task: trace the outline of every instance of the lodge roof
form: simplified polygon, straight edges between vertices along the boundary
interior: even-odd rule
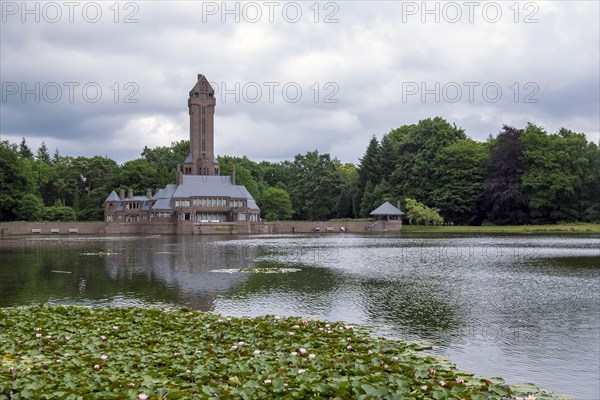
[[[400,210],[388,202],[385,202],[380,206],[370,213],[370,215],[376,215],[374,216],[383,215],[403,215],[404,213]]]

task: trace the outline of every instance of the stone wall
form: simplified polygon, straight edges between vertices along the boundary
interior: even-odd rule
[[[284,221],[280,222],[268,222],[261,224],[256,223],[252,225],[252,234],[281,234],[304,233],[309,233],[317,231],[321,233],[352,232],[390,232],[399,231],[403,228],[401,221],[373,221],[351,222],[306,221]]]
[[[191,221],[178,221],[177,223],[167,222],[156,222],[134,223],[117,222],[108,224],[101,222],[8,222],[0,223],[0,235],[76,235],[123,235],[180,234],[217,234],[276,234],[311,233],[317,231],[321,233],[360,232],[391,232],[402,230],[402,221],[330,222],[292,221],[252,223],[248,221],[198,224]]]
[[[156,222],[134,223],[117,222],[115,223],[105,224],[105,234],[110,234],[119,235],[123,234],[134,235],[167,234],[177,234],[177,224],[166,222]]]
[[[51,234],[64,235],[74,234],[91,235],[105,234],[105,222],[2,222],[0,225],[0,235],[25,235],[38,234],[47,235]]]

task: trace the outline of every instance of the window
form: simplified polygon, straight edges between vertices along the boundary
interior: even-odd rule
[[[113,222],[113,216],[111,215],[107,215],[107,222]]]
[[[191,219],[191,213],[184,213],[183,216],[183,220],[188,221],[192,220]]]

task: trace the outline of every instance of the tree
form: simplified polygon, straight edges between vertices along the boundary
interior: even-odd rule
[[[57,148],[56,147],[54,154],[52,158],[52,162],[53,164],[57,162],[59,162],[58,161],[60,157],[59,149]]]
[[[443,148],[432,161],[433,167],[433,178],[436,184],[431,195],[432,204],[441,210],[440,212],[446,221],[450,221],[460,224],[473,224],[480,225],[485,216],[481,207],[484,197],[482,185],[485,178],[485,164],[487,157],[486,144],[468,139],[464,139]]]
[[[411,223],[414,222],[419,225],[422,223],[429,224],[440,224],[444,222],[443,218],[439,214],[439,210],[434,208],[430,208],[412,198],[405,198],[404,200],[405,216]]]
[[[289,187],[292,180],[292,164],[290,161],[286,161],[275,163],[264,161],[258,164],[262,172],[264,183],[267,185],[275,187],[276,186]]]
[[[17,199],[23,196],[29,190],[27,180],[20,168],[20,160],[19,151],[16,145],[12,144],[7,141],[0,141],[0,221],[10,221],[16,219],[17,217],[14,211],[14,207],[17,203]]]
[[[51,164],[51,160],[49,152],[45,142],[42,142],[39,148],[38,147],[36,158],[41,161],[47,164]]]
[[[589,189],[598,184],[598,180],[588,179],[594,176],[594,151],[583,134],[578,134],[563,128],[557,134],[549,135],[542,129],[532,124],[528,124],[522,135],[520,140],[523,150],[522,156],[524,165],[524,170],[521,181],[521,188],[528,205],[532,221],[536,223],[555,223],[561,221],[576,221],[585,220],[593,202]]]
[[[336,218],[349,218],[358,216],[360,214],[354,209],[353,201],[355,194],[359,193],[359,189],[360,179],[358,170],[353,163],[336,163],[336,169],[340,175],[343,181],[343,185],[336,205]]]
[[[260,205],[261,211],[269,220],[287,220],[291,218],[293,214],[292,204],[288,192],[283,189],[271,187],[269,187],[262,193]]]
[[[335,208],[337,218],[349,218],[353,217],[352,196],[346,187],[343,187],[337,201]]]
[[[19,201],[16,207],[15,211],[17,216],[19,220],[26,221],[37,221],[43,218],[44,205],[41,198],[33,194],[25,194]]]
[[[396,203],[396,196],[394,195],[390,186],[386,179],[383,179],[379,184],[375,185],[369,182],[365,190],[361,204],[361,216],[368,217],[372,211],[385,202]]]
[[[189,141],[180,141],[172,142],[170,147],[161,146],[151,149],[145,146],[141,154],[148,164],[156,170],[156,187],[163,187],[176,181],[176,169],[177,165],[182,163],[187,157],[189,153]]]
[[[379,170],[379,144],[375,136],[372,136],[363,158],[361,158],[358,170],[359,174],[359,182],[361,190],[363,191],[369,181],[376,185],[381,180],[381,174]]]
[[[483,187],[485,195],[484,206],[488,213],[488,219],[496,224],[503,225],[511,224],[516,225],[527,223],[529,219],[529,208],[520,187],[521,176],[525,167],[522,156],[522,149],[520,140],[523,130],[516,129],[505,125],[502,132],[494,139],[490,139],[488,143],[490,148],[487,166],[487,177],[483,183]]]
[[[21,159],[22,158],[33,158],[33,153],[26,143],[26,139],[23,137],[21,142],[19,146],[19,151]]]
[[[380,143],[379,152],[379,160],[378,171],[382,178],[383,179],[389,179],[390,175],[394,172],[397,162],[396,148],[394,141],[390,135],[384,135]]]
[[[49,207],[45,207],[43,211],[43,220],[48,221],[76,221],[76,216],[74,211],[71,207],[61,206],[53,206]]]
[[[144,192],[148,189],[160,187],[159,185],[156,168],[151,165],[145,158],[135,160],[126,162],[121,166],[118,178],[118,186],[130,188],[138,192]]]
[[[388,135],[393,140],[397,159],[395,170],[391,176],[387,178],[396,195],[417,198],[427,203],[432,203],[432,194],[437,184],[434,177],[435,169],[432,161],[443,148],[466,138],[464,131],[449,123],[440,117],[422,120],[417,125],[404,126],[391,131]]]
[[[337,161],[333,161],[328,154],[319,154],[317,150],[312,152],[307,152],[306,155],[296,155],[292,168],[292,175],[293,179],[290,183],[290,195],[296,214],[300,219],[319,220],[325,220],[334,215],[336,205],[343,183],[342,179],[336,168]]]
[[[363,192],[360,202],[360,210],[359,215],[362,217],[368,217],[370,212],[374,210],[376,206],[373,205],[377,202],[376,201],[374,194],[375,185],[371,181],[367,181],[367,183]]]

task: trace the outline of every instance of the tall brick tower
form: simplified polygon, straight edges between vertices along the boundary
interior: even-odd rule
[[[219,175],[219,167],[214,154],[214,115],[216,102],[214,96],[214,90],[204,75],[199,74],[195,85],[189,93],[188,105],[190,120],[190,154],[183,164],[183,174],[190,175]]]

